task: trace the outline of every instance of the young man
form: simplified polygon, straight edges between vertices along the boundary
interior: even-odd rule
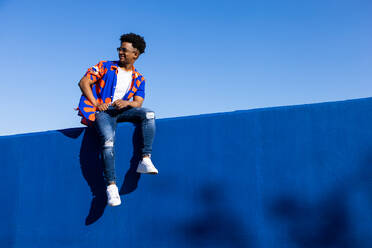
[[[114,147],[116,126],[118,122],[131,122],[139,124],[141,127],[143,142],[142,153],[142,159],[139,164],[137,170],[138,173],[157,174],[158,172],[151,160],[152,145],[155,132],[155,119],[154,112],[141,107],[145,96],[145,81],[143,77],[134,67],[134,63],[145,50],[146,44],[143,38],[136,34],[131,33],[120,36],[121,46],[117,49],[119,57],[119,61],[102,61],[89,69],[79,83],[82,94],[79,105],[79,113],[82,117],[82,123],[91,126],[95,127],[101,142],[102,156],[104,164],[104,175],[107,185],[107,190],[108,204],[111,206],[117,206],[121,204],[120,196],[116,184]]]

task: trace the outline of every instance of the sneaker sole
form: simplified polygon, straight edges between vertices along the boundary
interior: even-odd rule
[[[155,174],[153,175],[158,174],[158,171],[152,171],[148,172],[146,171],[136,170],[137,173],[144,174]]]
[[[113,207],[121,205],[121,202],[114,204],[108,204],[108,205]]]

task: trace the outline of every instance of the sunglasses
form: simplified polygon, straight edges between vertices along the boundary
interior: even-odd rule
[[[134,52],[136,51],[131,51],[125,48],[119,47],[117,49],[118,52]]]

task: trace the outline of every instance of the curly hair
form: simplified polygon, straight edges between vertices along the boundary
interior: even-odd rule
[[[146,44],[146,43],[143,37],[139,35],[133,33],[129,33],[127,34],[123,34],[120,38],[121,43],[126,42],[131,43],[134,48],[138,49],[139,53],[141,54],[145,52]]]

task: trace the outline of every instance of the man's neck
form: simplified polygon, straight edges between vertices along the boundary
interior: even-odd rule
[[[118,64],[120,68],[121,68],[127,71],[131,71],[133,67],[133,64],[123,64],[119,62]]]

